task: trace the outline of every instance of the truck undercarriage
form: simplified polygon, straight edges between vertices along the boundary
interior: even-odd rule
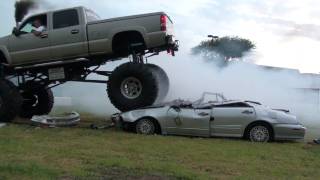
[[[126,111],[150,105],[161,102],[167,95],[169,88],[169,79],[163,69],[156,65],[147,63],[147,59],[144,52],[131,51],[131,56],[130,61],[117,67],[114,71],[103,71],[98,69],[103,65],[114,60],[106,60],[101,57],[91,57],[91,59],[81,58],[62,61],[23,66],[12,68],[8,67],[3,64],[0,67],[1,83],[7,84],[14,93],[9,94],[1,93],[2,89],[6,89],[6,86],[0,87],[0,113],[1,121],[7,122],[12,120],[16,115],[20,115],[21,117],[30,118],[35,115],[45,115],[51,112],[54,102],[54,97],[51,89],[69,81],[93,83],[101,83],[107,85],[107,93],[113,105],[121,111]],[[87,77],[93,74],[107,77],[107,80],[102,80],[89,78]],[[10,116],[5,117],[6,111],[9,110],[3,106],[10,107],[13,111]],[[153,52],[149,57],[160,54],[157,52]],[[8,98],[15,99],[16,102],[9,102]]]

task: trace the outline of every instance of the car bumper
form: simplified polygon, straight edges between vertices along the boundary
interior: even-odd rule
[[[297,124],[278,124],[274,125],[275,136],[275,140],[295,140],[304,139],[306,133],[306,129],[303,125]]]
[[[115,125],[115,127],[119,128],[123,128],[123,121],[120,114],[118,112],[117,114],[113,114],[111,117],[112,124],[113,122]]]
[[[114,125],[115,125],[116,129],[119,129],[127,131],[133,131],[135,127],[135,123],[133,122],[125,122],[120,114],[114,114],[111,116],[111,120]]]

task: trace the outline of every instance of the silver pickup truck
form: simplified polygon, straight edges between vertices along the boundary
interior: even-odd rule
[[[13,29],[12,34],[0,39],[0,121],[10,121],[17,115],[28,117],[47,114],[51,111],[54,101],[52,88],[68,81],[74,81],[100,83],[107,83],[107,90],[109,98],[117,109],[124,111],[151,105],[164,99],[168,91],[169,85],[169,80],[163,69],[153,64],[147,64],[145,56],[151,57],[165,51],[174,56],[178,48],[178,43],[175,39],[172,20],[165,13],[161,12],[137,15],[101,20],[96,13],[84,7],[77,7],[47,12],[30,16]],[[99,67],[110,61],[120,60],[129,57],[130,61],[119,66],[113,71],[100,71]],[[93,73],[108,77],[106,81],[87,79],[88,75]],[[40,23],[42,31],[37,33],[38,29],[34,22]]]

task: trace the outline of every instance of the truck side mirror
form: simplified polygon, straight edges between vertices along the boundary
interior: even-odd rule
[[[13,34],[16,36],[20,36],[21,33],[20,32],[15,26],[12,31],[12,35]]]

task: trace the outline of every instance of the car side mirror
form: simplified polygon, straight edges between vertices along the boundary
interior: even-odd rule
[[[20,36],[21,33],[20,32],[18,29],[19,28],[14,27],[12,31],[12,35],[13,34],[16,36]]]
[[[178,106],[171,106],[172,109],[177,112],[181,112],[181,108]]]

